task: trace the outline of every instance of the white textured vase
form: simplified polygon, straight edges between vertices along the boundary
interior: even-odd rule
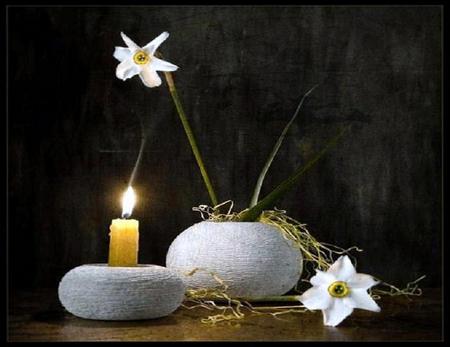
[[[139,265],[135,267],[111,267],[106,264],[81,265],[67,272],[59,284],[58,294],[60,302],[69,312],[76,316],[87,319],[104,320],[135,320],[156,318],[168,315],[178,308],[184,298],[185,286],[181,278],[175,273],[167,268],[155,265]]]
[[[181,233],[172,243],[168,251],[166,259],[166,266],[176,271],[183,279],[187,287],[194,288],[206,287],[210,288],[217,287],[218,283],[209,272],[214,273],[229,286],[228,291],[230,295],[237,297],[258,297],[284,294],[294,287],[301,275],[302,269],[302,255],[298,248],[294,248],[294,242],[285,239],[277,228],[269,225],[257,222],[217,222],[203,221],[192,226]],[[192,275],[188,274],[195,269],[200,269]]]

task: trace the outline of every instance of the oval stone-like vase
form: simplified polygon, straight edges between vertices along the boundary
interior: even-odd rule
[[[213,288],[219,285],[210,273],[214,273],[228,285],[228,293],[235,297],[259,297],[284,294],[294,287],[301,275],[302,269],[302,255],[299,249],[295,247],[293,242],[285,239],[276,227],[257,222],[217,222],[203,221],[192,226],[181,233],[172,243],[168,251],[166,259],[166,267],[176,271],[183,279],[188,288]]]
[[[135,267],[111,267],[106,264],[81,265],[66,273],[59,285],[58,293],[60,301],[67,310],[74,315],[85,319],[106,320],[134,320],[149,319],[167,316],[178,308],[184,299],[185,285],[180,277],[174,272],[164,267],[153,265],[139,265]]]

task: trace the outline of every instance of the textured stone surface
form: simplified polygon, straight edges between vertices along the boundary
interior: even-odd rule
[[[229,285],[229,293],[235,296],[254,296],[281,295],[293,288],[300,277],[302,269],[299,265],[302,260],[301,252],[292,246],[292,242],[285,239],[276,228],[262,223],[248,223],[226,222],[217,223],[204,221],[196,224],[184,231],[174,240],[169,249],[166,260],[167,267],[176,270],[182,277],[188,287],[213,287],[218,285],[217,281],[210,275],[208,271],[216,274]],[[201,269],[191,276],[185,275],[196,268]]]
[[[81,318],[103,320],[134,320],[154,318],[165,316],[176,310],[184,299],[185,286],[182,280],[175,273],[164,267],[153,265],[140,265],[136,267],[110,267],[105,264],[95,264],[76,267],[67,273],[61,280],[58,291],[60,302],[71,313]]]

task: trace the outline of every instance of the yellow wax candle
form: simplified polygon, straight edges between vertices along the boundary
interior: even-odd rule
[[[108,266],[119,266],[126,267],[137,266],[138,262],[139,234],[138,228],[139,224],[137,220],[133,219],[114,219],[110,227],[110,241]],[[135,202],[135,195],[130,185],[124,195],[123,200],[123,211],[122,216],[129,217],[134,206]]]
[[[139,224],[137,220],[133,219],[128,220],[126,219],[114,219],[110,227],[109,266],[137,266],[138,262],[139,233],[138,228]]]

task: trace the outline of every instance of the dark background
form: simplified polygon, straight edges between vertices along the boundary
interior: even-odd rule
[[[426,273],[425,287],[441,285],[441,7],[100,7],[8,8],[8,159],[8,208],[9,276],[11,288],[54,287],[67,270],[82,264],[107,261],[109,224],[121,214],[120,200],[132,170],[140,143],[140,116],[150,134],[134,185],[139,200],[132,216],[140,221],[140,262],[164,265],[166,251],[174,237],[201,217],[190,208],[210,201],[164,81],[160,88],[146,89],[137,76],[124,82],[115,78],[114,46],[124,46],[119,34],[122,30],[142,46],[165,30],[172,35],[159,49],[167,60],[181,67],[175,74],[177,86],[220,201],[234,200],[237,211],[246,207],[261,168],[276,139],[294,111],[301,95],[315,84],[320,83],[289,132],[265,182],[261,195],[265,195],[346,124],[354,124],[346,138],[302,179],[276,206],[307,225],[317,239],[345,247],[357,245],[365,251],[357,255],[358,269],[400,286]]]

